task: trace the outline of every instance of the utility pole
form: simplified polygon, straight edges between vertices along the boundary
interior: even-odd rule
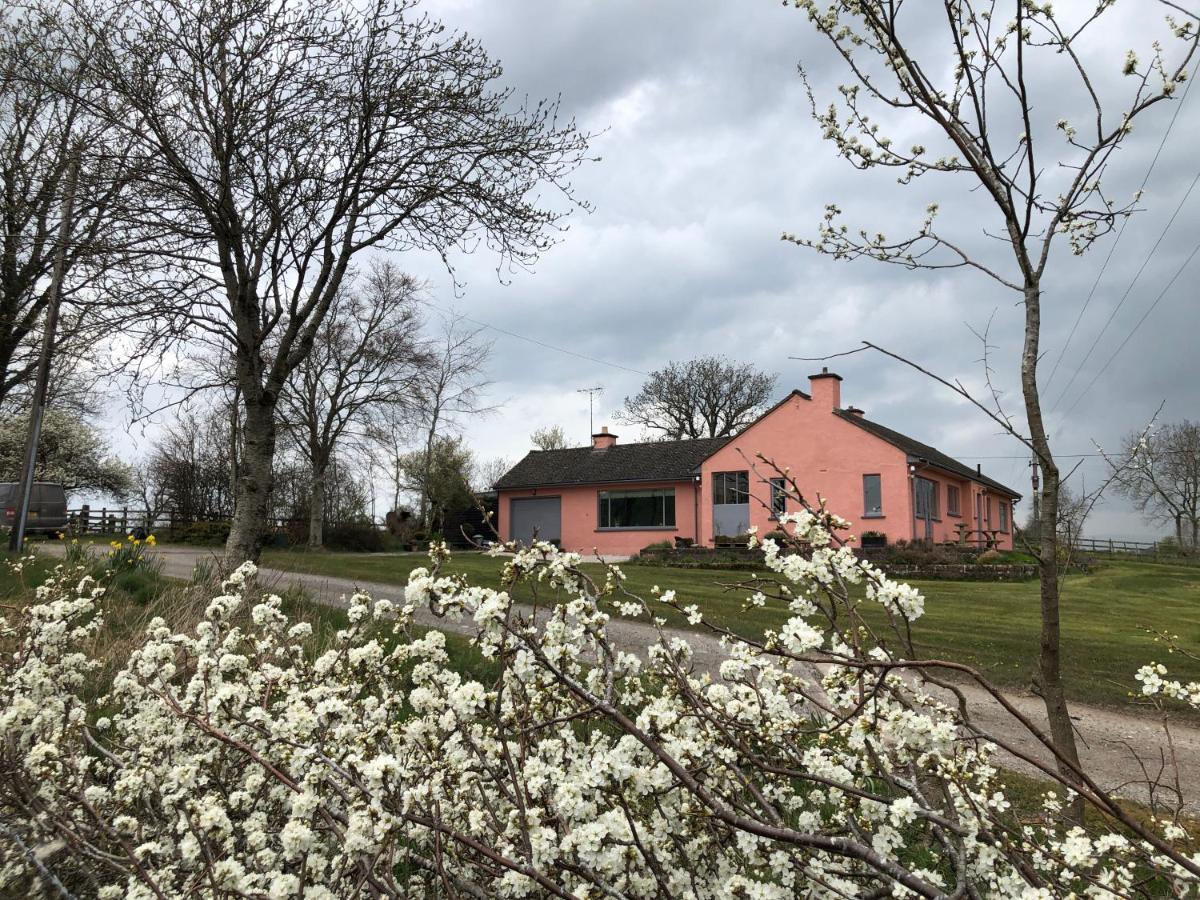
[[[587,393],[589,397],[589,433],[588,435],[589,441],[595,432],[593,411],[594,401],[594,395],[603,391],[602,385],[590,388],[578,389],[576,393]]]
[[[48,383],[59,314],[61,289],[66,267],[66,245],[72,224],[74,199],[79,173],[81,147],[76,145],[68,166],[59,223],[58,240],[49,288],[43,338],[30,413],[30,420],[18,498],[16,519],[10,535],[9,550],[22,553],[33,484],[40,433],[45,410]]]

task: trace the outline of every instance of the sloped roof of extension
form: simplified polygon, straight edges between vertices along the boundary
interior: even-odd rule
[[[962,477],[981,483],[988,487],[1016,498],[1020,498],[1021,494],[932,447],[886,427],[844,410],[834,410],[835,415],[904,451],[907,455],[923,459],[932,466]]]
[[[704,460],[731,439],[727,438],[703,438],[697,439],[618,444],[603,450],[595,450],[591,446],[558,450],[532,451],[496,482],[496,489],[530,488],[548,486],[634,482],[677,481],[691,479]]]

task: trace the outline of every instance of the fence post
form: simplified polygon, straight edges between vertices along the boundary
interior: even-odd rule
[[[80,524],[80,533],[86,535],[89,530],[89,524],[90,506],[87,504],[83,504],[80,510],[79,516]]]
[[[129,534],[128,523],[128,507],[122,507],[122,534]]]

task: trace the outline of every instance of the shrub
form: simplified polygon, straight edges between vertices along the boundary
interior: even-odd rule
[[[178,531],[174,537],[181,542],[194,545],[215,546],[222,545],[227,542],[231,526],[229,522],[221,521],[206,521],[192,522]]]
[[[185,895],[201,884],[234,895],[343,897],[373,885],[385,896],[464,896],[597,896],[597,885],[626,897],[943,896],[956,884],[978,897],[1047,897],[1088,894],[1190,896],[1200,884],[1187,818],[1137,816],[1090,778],[1081,799],[1097,812],[1086,831],[1064,814],[1065,782],[1046,766],[1053,791],[1035,789],[1036,813],[1015,812],[991,735],[928,688],[905,630],[925,609],[918,591],[880,575],[829,536],[837,520],[822,517],[795,538],[813,548],[804,566],[772,546],[762,557],[773,572],[753,597],[795,610],[770,643],[754,646],[730,634],[711,660],[698,660],[678,635],[661,632],[641,661],[620,649],[608,625],[610,588],[586,578],[577,556],[541,543],[504,561],[505,591],[472,585],[443,571],[450,555],[441,546],[410,576],[403,608],[356,593],[335,647],[313,653],[311,624],[290,620],[280,596],[257,596],[246,586],[256,570],[247,563],[222,584],[195,627],[177,633],[159,620],[141,634],[103,699],[94,690],[102,662],[89,654],[102,620],[103,591],[80,571],[60,569],[42,586],[37,605],[0,621],[0,823],[0,885],[60,873],[100,898]],[[424,607],[473,624],[475,645],[493,665],[482,684],[453,671],[443,634],[414,630],[411,610]],[[1200,710],[1200,698],[1158,664],[1138,671],[1145,701],[1162,708],[1166,698]],[[567,594],[546,628],[532,627],[512,597],[533,583]],[[620,602],[650,614],[665,606],[701,625],[703,613],[669,590]],[[896,620],[885,639],[876,639],[879,617],[862,609],[878,604]],[[1015,740],[1045,740],[1033,724],[1017,724]],[[49,866],[26,848],[62,847]]]
[[[641,553],[654,553],[657,551],[669,551],[674,549],[674,542],[670,540],[661,540],[649,544],[642,548]]]
[[[347,552],[383,552],[385,548],[384,536],[381,530],[370,524],[363,523],[359,524],[340,524],[327,529],[324,534],[324,546],[331,550]]]

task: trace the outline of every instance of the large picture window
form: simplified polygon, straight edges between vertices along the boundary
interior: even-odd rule
[[[607,491],[599,492],[599,528],[645,528],[674,527],[676,523],[675,512],[675,489],[654,489],[650,490]]]
[[[864,517],[879,517],[883,516],[882,503],[881,474],[868,474],[863,476],[864,512]]]
[[[717,472],[713,474],[713,505],[749,504],[749,471],[744,471]]]

